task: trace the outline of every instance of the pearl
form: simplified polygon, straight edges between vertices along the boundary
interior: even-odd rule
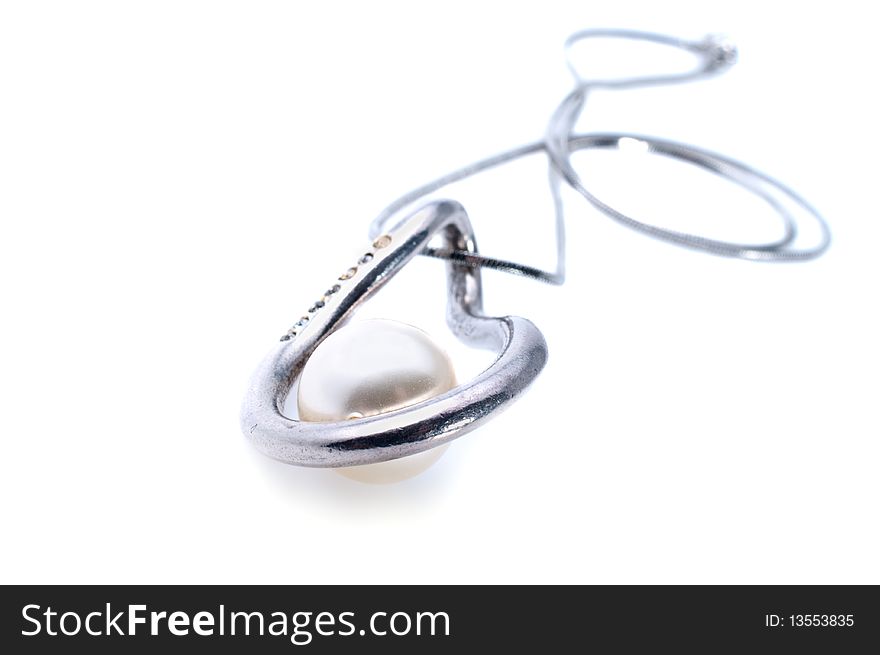
[[[323,422],[362,418],[396,410],[429,399],[456,387],[455,373],[449,356],[423,331],[404,323],[382,319],[371,319],[350,324],[330,334],[315,350],[305,364],[299,382],[297,401],[300,420]],[[438,447],[415,455],[376,464],[336,469],[341,474],[363,482],[382,483],[396,482],[419,474],[439,459],[446,447]]]

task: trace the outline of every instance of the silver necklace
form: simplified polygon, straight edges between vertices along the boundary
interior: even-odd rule
[[[700,148],[653,137],[625,133],[577,134],[572,132],[591,91],[685,82],[720,73],[736,62],[736,49],[728,42],[712,37],[693,42],[647,32],[595,29],[575,33],[565,42],[567,62],[576,84],[553,113],[543,140],[504,152],[452,172],[402,196],[380,213],[369,226],[369,243],[292,326],[255,372],[243,404],[241,422],[244,434],[265,454],[292,465],[343,468],[353,476],[389,481],[407,477],[430,464],[449,442],[482,424],[518,397],[538,375],[548,358],[547,344],[537,326],[518,316],[488,317],[483,314],[480,271],[484,266],[558,285],[565,279],[565,232],[561,185],[568,184],[604,214],[630,228],[680,246],[736,258],[767,261],[801,261],[819,256],[830,244],[830,232],[823,218],[807,201],[779,181],[740,162]],[[633,218],[604,203],[587,189],[571,162],[572,152],[588,148],[617,149],[624,144],[692,164],[737,183],[766,201],[784,221],[784,236],[769,243],[751,244],[729,242],[659,227]],[[549,184],[554,206],[557,253],[555,270],[547,271],[522,263],[479,254],[471,223],[464,208],[455,201],[433,201],[411,211],[419,200],[443,187],[486,170],[538,152],[548,157]],[[345,325],[357,308],[418,254],[447,260],[447,322],[452,332],[466,344],[499,353],[492,366],[470,381],[457,386],[450,361],[421,330],[389,321],[366,321]],[[679,74],[607,80],[584,80],[569,56],[573,44],[594,37],[636,39],[681,48],[696,55],[698,64],[693,71]],[[796,247],[799,221],[795,214],[818,223],[819,242],[809,247]],[[286,398],[298,381],[298,420],[282,413]],[[439,238],[441,246],[427,245]]]

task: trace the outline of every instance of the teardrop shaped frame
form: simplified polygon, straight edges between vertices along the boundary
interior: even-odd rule
[[[320,342],[348,319],[359,305],[371,296],[414,257],[421,252],[436,234],[447,248],[476,253],[477,249],[471,225],[463,206],[453,201],[436,201],[411,214],[381,240],[376,241],[280,342],[255,371],[241,409],[241,430],[263,454],[290,464],[312,467],[341,467],[381,462],[411,455],[448,443],[484,423],[518,397],[540,372],[547,360],[547,345],[539,329],[527,319],[515,316],[489,317],[483,315],[480,270],[464,261],[447,262],[447,323],[454,334],[467,345],[495,350],[499,355],[492,365],[469,382],[418,404],[370,417],[337,422],[312,422],[290,419],[282,413],[284,402],[308,357]]]

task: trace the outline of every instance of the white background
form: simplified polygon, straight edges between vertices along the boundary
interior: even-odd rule
[[[878,260],[875,22],[855,3],[446,2],[438,3],[149,2],[4,3],[0,12],[0,264],[3,309],[0,372],[2,418],[0,579],[5,583],[331,582],[880,583],[877,300]],[[367,487],[325,471],[291,468],[256,456],[238,430],[238,410],[249,375],[266,351],[363,246],[369,219],[399,194],[461,164],[540,137],[549,114],[570,87],[560,44],[573,30],[596,26],[642,28],[689,37],[724,31],[740,46],[740,63],[723,77],[690,85],[595,95],[579,129],[639,131],[702,145],[756,165],[799,189],[829,218],[836,239],[827,256],[807,264],[771,265],[716,258],[647,239],[611,222],[569,194],[569,280],[559,289],[489,271],[484,275],[487,310],[530,317],[545,333],[551,350],[548,366],[528,394],[497,420],[453,445],[441,462],[420,478],[397,486]],[[710,176],[669,164],[586,155],[583,174],[600,194],[647,219],[724,236],[773,237],[774,218],[760,203]],[[536,158],[446,192],[468,207],[484,252],[551,265],[552,244],[544,162]],[[420,324],[449,349],[464,379],[488,360],[456,344],[443,325],[443,264],[419,259],[363,312]],[[616,47],[592,58],[593,66],[660,64]]]

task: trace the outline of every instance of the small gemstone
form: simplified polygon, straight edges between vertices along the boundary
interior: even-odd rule
[[[372,253],[366,253],[360,258],[359,263],[362,264],[366,264],[371,261],[374,257]]]
[[[315,303],[315,307],[319,309],[323,307],[324,307],[325,303],[323,300],[320,300]]]
[[[391,243],[392,239],[391,236],[386,234],[377,238],[373,243],[373,247],[379,249],[387,247]]]
[[[288,334],[286,334],[282,336],[280,340],[283,341],[289,341],[292,337],[292,335]]]
[[[337,284],[335,284],[331,289],[331,293],[335,293],[339,291],[341,288],[341,286]]]
[[[357,272],[357,267],[351,267],[344,273],[339,277],[339,280],[347,280],[353,277]]]
[[[317,304],[316,304],[311,307],[308,310],[309,313],[313,313],[317,312],[318,308]]]

